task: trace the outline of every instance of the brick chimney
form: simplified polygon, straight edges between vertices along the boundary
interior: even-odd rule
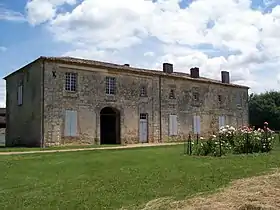
[[[191,78],[199,78],[199,68],[198,67],[194,67],[190,69],[190,72]]]
[[[229,84],[230,83],[230,79],[229,72],[227,71],[221,71],[221,79],[222,83],[226,83]]]
[[[168,73],[173,73],[173,64],[167,63],[163,63],[163,72]]]

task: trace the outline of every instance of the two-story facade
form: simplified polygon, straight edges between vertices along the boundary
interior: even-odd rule
[[[248,123],[248,87],[233,84],[229,82],[229,72],[221,71],[221,81],[218,81],[200,77],[198,68],[191,68],[190,74],[174,72],[172,64],[164,63],[162,71],[134,68],[126,64],[120,65],[96,61],[65,57],[40,57],[6,77],[6,118],[7,123],[6,134],[6,145],[44,146],[66,144],[127,144],[134,143],[178,141],[184,140],[191,133],[198,133],[203,136],[217,132],[219,126],[227,124],[239,127]]]

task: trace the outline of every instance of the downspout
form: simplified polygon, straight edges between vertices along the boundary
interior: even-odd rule
[[[161,86],[162,86],[161,83],[161,79],[162,79],[161,75],[159,75],[159,142],[162,142],[162,104],[161,106],[162,95],[161,97],[162,93]]]
[[[44,80],[45,76],[44,78],[45,70],[45,59],[44,57],[42,62],[43,66],[42,68],[41,83],[41,148],[45,148],[44,133],[44,120],[45,122],[44,117]]]

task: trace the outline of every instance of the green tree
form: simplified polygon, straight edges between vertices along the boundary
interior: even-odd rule
[[[257,94],[251,94],[249,97],[249,119],[250,125],[258,127],[263,127],[264,122],[268,122],[269,124],[269,128],[270,128],[274,130],[280,130],[280,92],[274,91],[270,91],[265,93]]]

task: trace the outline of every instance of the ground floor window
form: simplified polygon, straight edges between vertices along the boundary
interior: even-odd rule
[[[194,134],[200,134],[201,133],[201,129],[200,116],[193,116],[193,128]]]
[[[223,126],[225,126],[225,116],[219,116],[219,129]]]
[[[170,115],[169,116],[169,136],[176,136],[178,133],[177,116],[177,115],[172,114]]]
[[[77,127],[77,111],[70,110],[66,110],[65,113],[65,129],[64,136],[71,137],[73,137],[78,136]]]

